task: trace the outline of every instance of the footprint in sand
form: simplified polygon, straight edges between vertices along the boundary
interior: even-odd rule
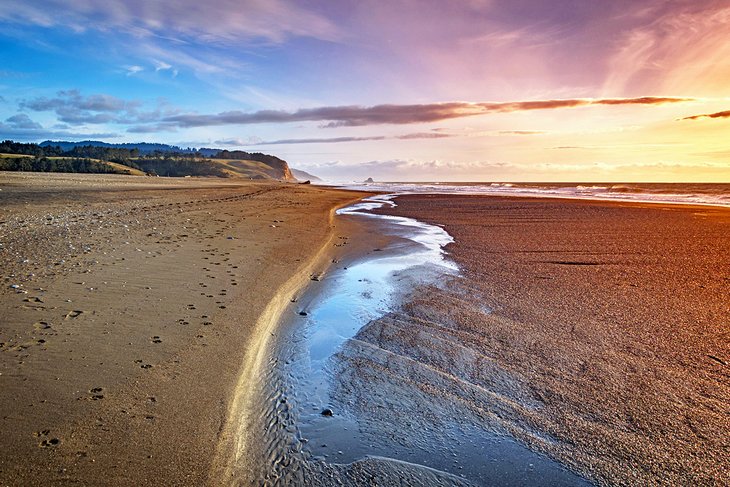
[[[36,330],[45,330],[52,329],[52,324],[42,321],[40,321],[33,324],[33,328]]]
[[[76,318],[82,314],[84,312],[80,310],[71,310],[66,314],[64,319],[66,320]]]
[[[49,438],[50,430],[46,429],[33,434],[38,438],[43,438],[38,445],[42,448],[52,448],[60,445],[61,441],[59,438],[53,437]]]
[[[90,395],[91,393],[90,399],[93,400],[99,400],[104,399],[104,395],[102,394],[103,390],[104,389],[100,387],[96,387],[89,390]]]

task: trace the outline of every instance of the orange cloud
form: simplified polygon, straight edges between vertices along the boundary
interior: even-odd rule
[[[702,118],[730,118],[730,110],[725,110],[727,111],[722,111],[709,114],[701,114],[682,118],[681,120],[696,120]]]
[[[667,97],[654,97],[649,96],[634,98],[578,99],[558,99],[511,102],[483,102],[479,103],[455,102],[411,105],[378,105],[370,107],[352,106],[338,106],[301,109],[293,112],[266,110],[250,113],[235,111],[222,112],[217,114],[185,114],[168,117],[161,120],[166,124],[187,128],[192,127],[270,123],[282,123],[312,121],[328,122],[324,127],[357,126],[388,124],[402,124],[425,123],[492,113],[505,113],[521,111],[554,109],[598,105],[655,105],[693,101],[693,98]]]

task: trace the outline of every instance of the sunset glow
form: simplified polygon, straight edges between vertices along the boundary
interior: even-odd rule
[[[376,179],[410,181],[730,181],[730,4],[719,0],[655,0],[599,2],[470,0],[457,2],[371,1],[317,2],[235,0],[105,0],[4,0],[0,16],[0,137],[26,141],[60,140],[151,141],[190,147],[234,148],[275,154],[296,167],[333,180]]]

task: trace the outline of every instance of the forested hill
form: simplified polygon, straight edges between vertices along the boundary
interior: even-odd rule
[[[79,142],[47,141],[40,144],[15,142],[11,140],[0,141],[0,170],[27,171],[92,172],[102,172],[109,168],[109,172],[123,172],[131,174],[148,174],[173,177],[190,176],[241,177],[251,179],[276,179],[288,181],[296,181],[286,161],[272,155],[256,152],[234,151],[211,149],[184,149],[164,144],[143,143],[137,144],[113,144],[91,141]]]
[[[161,143],[109,143],[98,141],[87,140],[78,142],[60,141],[55,141],[47,140],[38,144],[42,147],[59,147],[64,151],[69,151],[78,147],[97,147],[136,150],[141,154],[149,154],[155,152],[188,154],[197,153],[207,157],[215,156],[221,149],[203,148],[198,149],[189,147],[185,148]]]

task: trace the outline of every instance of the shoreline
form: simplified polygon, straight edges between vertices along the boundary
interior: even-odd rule
[[[388,194],[410,195],[477,196],[575,200],[585,201],[649,204],[730,208],[730,183],[395,183],[346,184],[335,186],[343,189],[376,191]],[[674,189],[694,192],[670,192],[666,190],[670,187]]]
[[[256,322],[256,334],[246,352],[237,383],[227,415],[228,419],[222,435],[223,439],[219,444],[209,482],[214,485],[223,482],[239,485],[243,482],[255,482],[261,479],[251,475],[261,467],[251,463],[245,464],[240,460],[244,454],[252,455],[253,451],[246,444],[255,444],[257,440],[270,441],[270,439],[258,438],[265,425],[261,425],[256,416],[262,410],[254,405],[266,401],[258,389],[267,390],[263,382],[249,379],[262,376],[267,359],[272,358],[272,348],[282,346],[280,331],[285,313],[292,311],[293,299],[299,300],[311,292],[310,286],[314,275],[320,277],[329,272],[334,265],[333,261],[340,253],[332,248],[341,233],[347,233],[349,238],[360,240],[366,239],[366,233],[357,225],[347,224],[336,226],[333,221],[337,210],[353,203],[368,195],[361,194],[330,209],[328,219],[330,228],[335,229],[317,252],[295,273],[277,289]],[[267,469],[269,465],[263,465],[263,470]]]

